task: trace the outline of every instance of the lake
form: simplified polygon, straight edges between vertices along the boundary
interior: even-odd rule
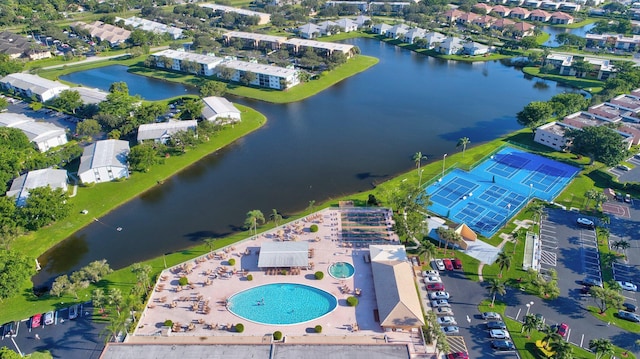
[[[381,59],[378,64],[366,71],[347,79],[307,100],[289,104],[275,104],[236,98],[232,100],[254,108],[267,116],[268,122],[263,128],[210,155],[157,187],[131,201],[65,240],[39,258],[44,269],[34,278],[36,284],[46,283],[54,276],[74,270],[93,260],[106,258],[113,268],[117,268],[201,243],[205,238],[223,236],[241,230],[247,211],[258,209],[268,216],[274,208],[286,214],[302,210],[313,200],[320,202],[343,195],[371,189],[372,185],[414,168],[413,154],[420,151],[432,161],[454,152],[459,138],[468,136],[474,146],[519,129],[514,115],[531,101],[547,100],[556,94],[568,90],[551,82],[527,78],[518,70],[498,62],[466,63],[429,58],[373,39],[353,39],[346,42],[359,46],[363,53]],[[104,80],[103,88],[113,81],[125,81],[131,87],[140,77],[124,72]],[[143,88],[142,97],[160,90],[156,87]]]
[[[113,82],[123,81],[127,83],[130,95],[140,95],[143,99],[151,101],[159,100],[189,94],[199,94],[198,89],[192,86],[186,86],[182,84],[170,82],[148,77],[132,74],[127,71],[128,67],[123,65],[113,65],[102,67],[89,70],[76,72],[61,76],[60,79],[74,83],[81,84],[86,87],[98,88],[107,92]]]
[[[555,35],[563,33],[569,33],[585,38],[587,33],[597,25],[595,23],[591,23],[579,28],[571,29],[567,28],[563,28],[551,26],[543,26],[542,31],[551,34],[550,38],[543,44],[543,46],[552,47],[559,47],[560,45],[556,40]]]

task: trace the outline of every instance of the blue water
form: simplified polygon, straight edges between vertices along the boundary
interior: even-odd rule
[[[543,46],[555,48],[561,45],[556,41],[556,35],[563,33],[569,33],[585,38],[588,32],[595,27],[595,23],[591,23],[579,28],[572,29],[559,27],[547,26],[542,26],[542,31],[549,33],[551,35],[549,39],[543,44]]]
[[[280,325],[287,325],[307,322],[325,315],[333,311],[337,306],[337,299],[329,293],[307,285],[286,283],[278,283],[259,286],[238,293],[229,298],[228,309],[234,314],[249,321],[265,324]]]
[[[536,197],[546,201],[551,201],[564,189],[579,171],[579,169],[541,156],[516,150],[512,148],[504,148],[469,172],[456,169],[443,177],[441,181],[435,182],[426,189],[432,202],[428,209],[459,223],[464,223],[487,238],[491,237],[532,198]]]
[[[350,263],[344,262],[338,262],[333,264],[329,268],[329,274],[333,277],[337,279],[346,279],[350,278],[355,274],[355,268]]]

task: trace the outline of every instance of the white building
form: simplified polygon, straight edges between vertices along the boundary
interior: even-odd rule
[[[126,19],[116,18],[116,22],[123,19],[125,25],[134,27],[134,28],[150,32],[161,34],[169,34],[175,40],[183,37],[183,30],[179,28],[172,26],[166,25],[158,22],[152,21],[137,17],[134,16]]]
[[[79,177],[83,183],[97,183],[108,182],[120,178],[125,178],[129,176],[127,158],[130,150],[128,141],[114,140],[107,140],[99,141],[86,147],[82,156],[78,172]]]
[[[203,118],[209,121],[221,124],[239,122],[241,119],[241,112],[228,100],[222,97],[206,97],[202,99],[204,106],[202,112]]]
[[[264,13],[243,9],[227,6],[215,4],[201,4],[198,6],[209,8],[215,11],[228,12],[233,12],[240,15],[245,16],[257,16],[259,19],[258,25],[266,24],[270,22],[270,14]]]
[[[33,119],[21,114],[10,113],[0,113],[0,127],[9,127],[19,129],[27,136],[30,141],[34,143],[41,152],[45,152],[50,149],[67,143],[67,137],[64,129],[53,124],[44,122],[37,122]]]
[[[251,85],[282,90],[292,87],[300,83],[299,76],[299,70],[292,69],[243,61],[232,60],[223,63],[222,66],[235,70],[233,75],[230,80],[236,82],[240,82],[244,74],[248,72],[252,73],[256,75],[254,80],[249,83]]]
[[[168,49],[152,54],[156,63],[156,67],[161,68],[169,68],[176,71],[195,73],[200,75],[211,76],[215,73],[214,68],[221,63],[222,63],[223,59],[218,57],[181,51],[172,50]],[[187,62],[189,62],[199,65],[193,68],[189,68],[185,66]],[[166,58],[171,61],[165,62]]]
[[[562,151],[571,143],[565,138],[565,134],[568,129],[577,129],[573,127],[563,123],[554,121],[543,125],[537,128],[535,132],[534,141],[541,144],[552,148],[558,151]]]
[[[157,123],[144,124],[139,126],[137,138],[138,143],[147,140],[152,140],[155,142],[166,144],[170,139],[172,135],[180,131],[196,130],[197,126],[197,120],[186,120],[184,121],[173,121]]]
[[[62,188],[66,193],[67,189],[67,171],[58,169],[48,168],[32,171],[31,171],[14,179],[10,188],[5,195],[8,197],[16,197],[16,202],[18,206],[23,206],[25,203],[29,195],[29,190],[42,187],[49,187],[52,189]]]
[[[108,95],[108,92],[103,91],[99,89],[82,87],[75,87],[70,89],[76,91],[79,93],[81,99],[84,104],[97,104],[106,100]]]
[[[59,95],[59,93],[70,88],[70,87],[59,82],[46,79],[35,75],[24,73],[12,73],[0,79],[0,85],[7,90],[12,90],[25,97],[30,98],[34,96],[38,102],[45,102]]]

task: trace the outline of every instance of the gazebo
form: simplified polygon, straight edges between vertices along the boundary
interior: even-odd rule
[[[301,242],[290,241],[286,242],[266,242],[261,246],[258,261],[258,267],[262,269],[277,268],[305,268],[309,266],[309,246],[308,242]]]

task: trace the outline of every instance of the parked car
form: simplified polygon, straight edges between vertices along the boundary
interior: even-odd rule
[[[5,337],[10,336],[11,332],[11,323],[6,323],[2,326],[1,331],[2,337]]]
[[[449,299],[450,297],[450,296],[448,292],[441,291],[437,291],[435,292],[429,293],[429,299],[433,300],[444,299]]]
[[[567,335],[569,328],[568,324],[564,323],[560,323],[562,324],[557,325],[556,331],[561,337],[565,337]]]
[[[491,330],[492,329],[497,329],[506,330],[506,326],[504,322],[500,321],[491,321],[486,324],[487,328]]]
[[[72,320],[78,317],[78,313],[79,307],[78,305],[74,305],[69,308],[69,319]]]
[[[617,166],[616,167],[616,168],[621,170],[624,171],[628,171],[631,169],[628,166],[624,165],[619,165]]]
[[[591,220],[587,218],[581,217],[576,220],[578,226],[583,228],[594,229],[595,227],[595,223]]]
[[[437,270],[441,271],[445,270],[445,266],[442,260],[440,259],[434,259],[432,263],[432,267]]]
[[[433,310],[435,311],[437,315],[452,315],[454,314],[451,308],[449,307],[440,307]]]
[[[450,271],[454,269],[452,261],[449,259],[444,259],[443,262],[446,269],[446,270]]]
[[[426,270],[428,271],[423,271],[422,274],[423,277],[438,276],[439,278],[440,274],[439,271],[435,270]]]
[[[590,295],[590,290],[591,286],[584,286],[580,289],[580,293],[584,295]]]
[[[618,191],[615,195],[615,199],[621,202],[624,200],[624,196],[619,192]]]
[[[43,314],[36,314],[32,316],[30,321],[31,323],[31,328],[36,328],[40,326],[41,325],[42,315]]]
[[[450,307],[450,305],[447,300],[443,299],[439,300],[434,300],[431,302],[431,306],[434,308],[443,307]]]
[[[637,291],[637,285],[634,284],[630,282],[624,281],[619,281],[615,282],[624,290],[631,291]]]
[[[448,326],[452,325],[456,325],[457,323],[454,317],[450,316],[443,316],[445,317],[441,317],[437,318],[437,320],[438,324]]]
[[[507,340],[496,340],[492,341],[491,345],[494,350],[503,351],[511,351],[515,350],[515,346],[511,341]]]
[[[640,316],[637,315],[637,314],[629,312],[623,310],[619,310],[621,311],[618,311],[617,316],[622,319],[637,323],[640,322]]]
[[[426,285],[426,287],[428,291],[441,291],[445,290],[443,283],[431,283]]]
[[[427,284],[434,283],[437,283],[442,282],[441,278],[437,276],[428,276],[430,277],[426,277],[422,280]]]
[[[49,311],[44,314],[44,325],[50,325],[54,324],[54,311]]]
[[[454,257],[453,262],[454,269],[462,269],[463,265],[462,266],[462,262],[459,258],[455,258]]]
[[[622,305],[624,309],[624,310],[628,312],[636,312],[637,307],[636,305],[631,303],[626,302]]]
[[[447,354],[447,359],[469,359],[468,353],[466,352],[457,352],[453,353]]]
[[[629,203],[631,203],[632,202],[630,194],[626,194],[624,198],[624,202]]]
[[[491,338],[498,339],[509,339],[510,337],[508,331],[501,329],[492,329],[494,330],[490,330],[489,334]]]
[[[590,277],[586,277],[586,278],[582,280],[581,284],[585,286],[598,286],[602,287],[603,285],[601,280],[596,278]]]
[[[502,320],[501,315],[495,312],[485,312],[481,314],[483,320]]]
[[[456,326],[450,325],[452,326],[443,326],[441,327],[442,331],[446,334],[458,334],[459,332],[459,328]]]

